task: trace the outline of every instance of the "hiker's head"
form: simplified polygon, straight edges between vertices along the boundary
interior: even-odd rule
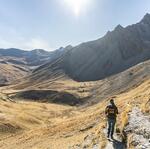
[[[110,102],[112,104],[114,104],[114,99],[111,99]]]

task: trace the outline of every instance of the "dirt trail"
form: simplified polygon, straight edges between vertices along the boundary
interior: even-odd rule
[[[125,145],[117,134],[115,132],[114,137],[113,141],[112,139],[108,139],[108,141],[105,149],[126,149]],[[105,136],[107,134],[107,130],[106,129],[104,130]]]

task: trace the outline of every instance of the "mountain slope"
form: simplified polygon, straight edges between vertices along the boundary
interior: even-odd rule
[[[0,63],[0,86],[7,85],[11,83],[13,81],[23,77],[26,76],[29,70],[27,68],[16,65],[13,65],[5,63],[1,64],[3,63]]]
[[[13,81],[23,77],[27,75],[30,71],[30,69],[32,69],[38,66],[47,62],[50,57],[50,53],[46,51],[42,50],[25,51],[23,50],[11,48],[12,49],[0,49],[0,85],[7,85],[13,82]]]
[[[88,43],[83,43],[69,50],[64,52],[63,57],[61,57],[62,61],[61,63],[57,63],[54,67],[61,67],[64,73],[71,78],[77,81],[91,81],[100,80],[123,71],[139,63],[150,59],[150,14],[146,14],[142,20],[138,23],[124,28],[120,25],[117,26],[114,31],[107,33],[104,37],[94,41],[86,42]],[[51,62],[46,64],[47,73],[53,69],[51,64],[55,63],[55,61],[51,61]],[[38,70],[40,71],[41,66]],[[49,66],[49,71],[48,68],[48,64]],[[33,76],[35,72],[34,70]]]
[[[66,58],[66,62],[67,64],[66,69],[66,73],[76,80],[81,81],[86,81],[97,80],[105,78],[109,76],[120,72],[128,68],[146,60],[150,59],[150,14],[146,14],[142,20],[139,23],[129,26],[125,28],[119,25],[116,27],[114,31],[110,32],[107,33],[103,38],[93,41],[85,43],[73,48],[70,52],[67,53]]]
[[[20,83],[17,83],[17,85],[11,86],[11,89],[27,90],[28,91],[32,90],[36,90],[38,91],[39,89],[44,92],[46,90],[50,90],[57,91],[58,95],[65,91],[74,96],[82,101],[87,105],[92,105],[101,101],[109,97],[129,90],[139,85],[144,81],[150,79],[150,60],[147,61],[134,66],[127,70],[118,74],[109,77],[102,80],[97,81],[83,82],[77,82],[73,80],[63,72],[63,66],[61,67],[56,67],[58,63],[62,63],[61,59],[58,60],[60,61],[56,61],[50,65],[44,65],[44,67],[36,70],[34,73],[29,76],[24,78],[25,79],[21,79]]]

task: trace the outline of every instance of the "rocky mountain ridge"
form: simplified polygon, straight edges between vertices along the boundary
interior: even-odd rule
[[[138,23],[124,28],[120,25],[117,26],[112,32],[108,32],[105,36],[97,40],[85,43],[73,48],[73,49],[66,54],[65,63],[66,73],[73,78],[78,81],[90,81],[102,79],[125,70],[137,64],[146,60],[150,59],[150,14],[146,14],[142,20]]]

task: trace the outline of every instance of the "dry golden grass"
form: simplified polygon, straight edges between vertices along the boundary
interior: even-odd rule
[[[149,113],[150,115],[150,99],[149,99],[141,105],[142,112],[147,113]]]
[[[104,135],[102,138],[102,132],[101,132],[103,120],[100,115],[103,114],[103,110],[99,106],[91,107],[88,109],[77,108],[68,106],[64,106],[52,104],[41,103],[27,102],[23,102],[25,101],[15,103],[2,101],[0,103],[1,114],[2,112],[5,120],[0,120],[1,123],[6,124],[12,124],[16,127],[20,128],[12,133],[7,130],[2,134],[1,133],[1,138],[7,138],[5,143],[9,146],[10,142],[9,143],[10,138],[14,141],[19,143],[18,137],[22,138],[21,140],[27,139],[31,140],[30,145],[34,144],[34,139],[31,138],[36,138],[37,140],[41,140],[46,139],[44,144],[48,143],[55,148],[59,148],[60,144],[66,148],[70,145],[77,143],[81,143],[83,141],[87,134],[91,132],[95,134],[101,141],[105,141]],[[0,143],[1,148],[4,148],[2,139]],[[42,140],[41,143],[37,145],[41,149]],[[25,141],[22,145],[22,141],[20,143],[21,146],[26,144]],[[8,137],[16,134],[15,137]],[[55,141],[54,138],[59,138]],[[11,129],[13,128],[8,128]]]
[[[129,112],[131,112],[132,108],[132,106],[128,104],[127,106],[121,114],[119,118],[120,118],[119,122],[122,124],[118,126],[121,132],[123,137],[125,137],[123,132],[125,127],[128,125],[129,116]]]
[[[10,83],[15,80],[21,78],[26,75],[27,75],[27,71],[24,71],[18,68],[21,67],[19,68],[23,68],[20,66],[18,67],[16,64],[16,68],[14,65],[8,64],[0,64],[0,75],[4,77],[8,82],[6,82],[6,83]],[[23,69],[25,70],[25,68]],[[5,82],[3,83],[5,84]]]
[[[33,148],[44,149],[48,148],[53,149],[60,149],[60,147],[66,149],[70,146],[77,144],[81,144],[86,136],[91,133],[95,136],[93,140],[91,145],[95,143],[98,139],[102,148],[105,148],[107,141],[104,134],[103,130],[106,125],[106,122],[104,114],[104,110],[109,100],[105,100],[97,104],[91,106],[81,107],[74,107],[52,104],[31,102],[19,101],[15,103],[12,102],[0,101],[0,127],[8,125],[8,129],[4,129],[3,133],[0,134],[1,138],[0,144],[0,148],[3,149],[16,148],[14,149],[27,148]],[[147,80],[140,85],[131,89],[121,94],[115,96],[115,101],[118,107],[120,113],[118,117],[117,127],[122,131],[128,122],[128,114],[132,107],[137,106],[141,107],[144,102],[145,104],[144,109],[147,109],[147,102],[150,96],[150,80]],[[77,83],[75,84],[70,84],[71,87],[76,86],[75,91],[80,85],[82,89],[84,87]],[[87,86],[91,87],[94,85],[91,83],[85,85]],[[12,90],[7,91],[3,90],[4,92],[10,93]],[[10,131],[7,130],[14,130]]]

